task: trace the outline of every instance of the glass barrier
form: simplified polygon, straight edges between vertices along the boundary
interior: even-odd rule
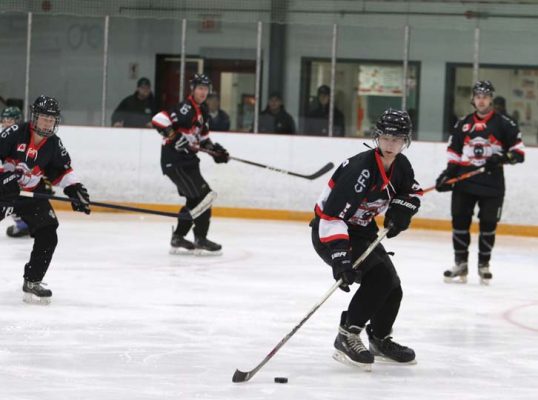
[[[186,33],[186,54],[185,77],[183,98],[187,97],[190,93],[189,81],[195,73],[204,73],[211,79],[213,92],[209,96],[207,102],[211,117],[210,126],[210,131],[232,131],[249,132],[253,130],[255,112],[257,31],[257,23],[225,22],[210,15],[204,16],[199,20],[188,21]],[[180,62],[180,52],[166,61],[166,68],[179,68]],[[268,58],[268,52],[264,52],[262,56],[262,63]],[[175,76],[172,81],[179,82],[179,76]],[[265,24],[263,34],[268,37]],[[169,103],[177,102],[177,90],[175,99]],[[266,63],[263,68],[268,68]]]
[[[25,106],[24,102],[25,90],[26,57],[27,45],[27,14],[22,14],[0,13],[0,61],[0,101],[0,113],[6,106],[16,106],[24,113]]]
[[[100,125],[101,113],[103,58],[103,41],[104,19],[99,18],[64,16],[33,15],[32,24],[31,54],[30,59],[29,102],[33,103],[34,99],[43,94],[54,97],[59,101],[62,112],[63,123],[71,125]]]

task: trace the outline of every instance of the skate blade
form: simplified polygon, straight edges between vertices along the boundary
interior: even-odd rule
[[[448,277],[444,277],[444,282],[446,283],[465,284],[467,283],[467,276],[460,276],[456,277],[452,277],[454,278]]]
[[[169,251],[169,254],[173,255],[190,256],[194,255],[195,250],[190,250],[183,248],[179,248],[171,247]]]
[[[353,367],[357,367],[367,372],[371,372],[372,368],[372,364],[370,364],[360,363],[352,360],[346,355],[342,352],[336,349],[332,356],[333,359],[345,365],[351,366]]]
[[[414,365],[418,364],[416,359],[406,362],[399,362],[397,361],[382,355],[374,355],[375,359],[375,362],[380,364],[395,365]]]
[[[483,286],[489,286],[490,284],[490,279],[486,279],[480,278],[480,284]]]
[[[49,305],[51,302],[51,297],[40,297],[35,295],[31,293],[24,293],[23,296],[23,302],[24,302],[28,304],[39,305]]]
[[[204,249],[196,249],[192,251],[195,256],[204,257],[220,256],[223,254],[222,251],[222,250],[213,251],[209,251]]]

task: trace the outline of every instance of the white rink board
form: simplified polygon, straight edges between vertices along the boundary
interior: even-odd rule
[[[161,172],[159,161],[161,137],[152,129],[123,129],[65,126],[60,128],[59,134],[72,157],[74,167],[85,184],[94,200],[173,204],[180,202],[175,187]],[[214,206],[221,207],[272,209],[296,211],[311,211],[322,189],[330,176],[330,172],[313,182],[233,161],[226,164],[215,164],[208,155],[200,154],[203,175],[219,196]],[[231,133],[212,133],[211,137],[228,149],[233,156],[305,174],[313,173],[331,160],[336,166],[346,158],[367,149],[362,143],[373,144],[359,139]],[[538,202],[535,173],[538,169],[538,148],[527,148],[525,164],[506,167],[507,192],[502,221],[507,224],[538,225],[538,214],[533,210]],[[417,179],[423,187],[433,186],[436,178],[446,165],[445,143],[415,142],[405,152],[412,162]],[[450,195],[433,192],[426,196],[418,217],[450,220]]]

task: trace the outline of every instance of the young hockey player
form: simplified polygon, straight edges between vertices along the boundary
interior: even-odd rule
[[[412,217],[419,209],[421,190],[414,178],[414,173],[409,161],[401,152],[411,141],[412,123],[406,111],[388,109],[378,119],[374,133],[376,148],[358,154],[344,161],[332,176],[317,202],[315,209],[316,216],[311,223],[313,245],[319,256],[331,266],[334,280],[343,279],[342,289],[349,293],[349,286],[355,282],[361,282],[360,286],[353,296],[347,310],[342,312],[338,334],[334,342],[335,352],[333,358],[344,363],[370,368],[375,356],[395,363],[415,363],[415,351],[393,341],[391,335],[393,325],[398,314],[402,292],[399,278],[391,259],[380,243],[355,271],[352,267],[353,263],[376,238],[378,230],[374,217],[386,210],[384,226],[390,228],[387,237],[392,238],[408,228]],[[363,343],[360,335],[365,328],[369,341],[369,351]]]
[[[448,161],[447,168],[441,173],[436,182],[436,187],[439,192],[452,190],[451,207],[455,264],[453,268],[444,272],[445,282],[459,281],[466,283],[468,272],[468,260],[470,240],[470,229],[474,208],[478,203],[479,235],[478,272],[481,283],[487,285],[492,277],[489,264],[495,241],[496,225],[500,221],[505,189],[503,165],[520,163],[524,161],[524,147],[518,125],[507,116],[494,110],[492,103],[494,88],[491,81],[477,81],[472,90],[472,104],[477,110],[457,122],[447,147]],[[481,167],[486,167],[486,173],[479,174],[453,185],[445,185],[446,180]]]
[[[229,154],[220,144],[211,142],[208,125],[209,115],[205,101],[211,89],[211,81],[206,75],[196,74],[190,82],[191,94],[187,99],[168,111],[162,111],[155,115],[152,120],[153,125],[163,137],[161,156],[161,167],[163,172],[176,186],[180,196],[186,197],[186,205],[181,211],[189,210],[194,216],[194,221],[178,219],[177,226],[171,237],[171,253],[187,253],[220,255],[222,246],[207,239],[211,215],[211,205],[217,194],[212,191],[209,185],[201,175],[197,153],[201,147],[210,151],[216,163],[226,163],[229,159]],[[184,238],[194,224],[194,243]]]
[[[35,239],[29,261],[24,268],[23,298],[25,302],[48,304],[53,293],[42,286],[42,282],[52,259],[57,243],[58,220],[49,201],[35,198],[18,198],[20,191],[42,192],[46,190],[44,181],[45,177],[64,189],[64,193],[72,199],[72,209],[90,214],[88,191],[78,180],[72,168],[69,154],[56,134],[60,121],[60,110],[58,102],[53,98],[42,95],[32,104],[31,121],[12,126],[0,133],[0,160],[3,164],[0,168],[0,220],[14,212],[28,225],[30,234]]]

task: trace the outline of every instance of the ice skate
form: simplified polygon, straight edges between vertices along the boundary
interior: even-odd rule
[[[401,364],[416,364],[415,353],[413,349],[401,345],[393,341],[391,336],[387,336],[383,338],[377,338],[373,333],[371,325],[367,325],[366,330],[369,340],[369,346],[370,352],[377,358],[375,359],[383,362]]]
[[[347,327],[346,320],[346,313],[343,312],[337,336],[334,343],[335,351],[333,355],[333,359],[344,364],[362,368],[367,371],[371,371],[371,366],[374,361],[374,357],[364,345],[360,337],[362,329],[361,327],[352,325]]]
[[[195,248],[194,253],[199,256],[217,256],[222,255],[222,247],[221,245],[211,241],[204,237],[196,237],[194,244]]]
[[[22,289],[24,293],[23,297],[23,301],[30,304],[35,304],[46,305],[50,304],[52,294],[51,290],[43,288],[44,283],[38,282],[30,282],[25,279],[23,285]]]
[[[17,238],[29,236],[29,230],[27,224],[21,220],[17,220],[14,225],[8,227],[6,231],[6,233],[8,237]]]
[[[193,255],[195,250],[195,246],[192,242],[177,234],[173,233],[170,244],[171,243],[170,254],[179,255]]]
[[[465,260],[460,262],[456,262],[455,266],[450,270],[446,270],[444,273],[444,279],[445,283],[467,283],[468,268],[468,264]]]
[[[489,269],[489,263],[485,262],[486,263],[479,263],[478,268],[478,272],[480,279],[480,284],[486,286],[488,286],[492,278],[492,274]]]

